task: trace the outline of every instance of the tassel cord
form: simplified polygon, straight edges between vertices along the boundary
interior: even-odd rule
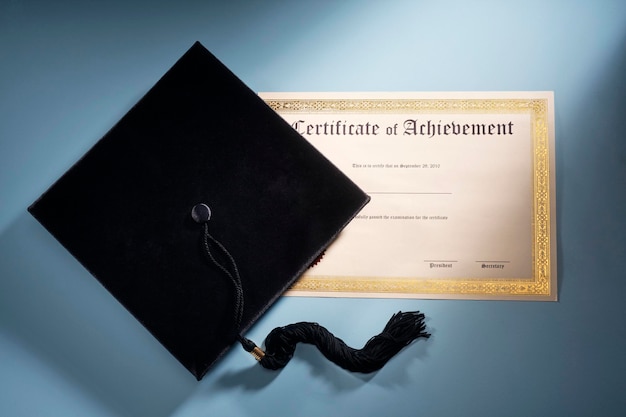
[[[203,241],[205,250],[211,262],[221,270],[231,281],[235,290],[235,301],[234,314],[235,328],[238,334],[242,319],[244,307],[243,290],[240,275],[235,260],[225,247],[209,233],[208,223],[204,223],[204,237]],[[216,259],[212,252],[210,242],[217,247],[225,258],[229,261],[231,270],[230,270]]]
[[[247,352],[262,352],[255,343],[241,335],[240,330],[243,315],[244,307],[243,288],[238,268],[233,257],[227,249],[216,239],[209,233],[208,222],[203,223],[203,244],[205,251],[211,262],[229,278],[235,290],[235,302],[233,314],[234,320],[234,328],[237,335],[237,339]],[[217,260],[211,249],[211,245],[217,247],[221,253],[228,261],[230,269],[226,266]]]

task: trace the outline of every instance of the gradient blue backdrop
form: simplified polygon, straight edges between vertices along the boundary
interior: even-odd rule
[[[481,416],[626,416],[626,272],[626,1],[460,1],[228,1],[36,1],[0,0],[0,416],[92,416],[96,417],[167,416]],[[197,39],[203,43],[255,91],[359,91],[554,90],[556,99],[559,303],[283,298],[249,333],[257,341],[275,326],[299,320],[318,320],[353,345],[360,345],[397,310],[425,310],[434,337],[411,346],[375,375],[359,376],[336,368],[307,346],[298,349],[295,360],[281,373],[269,373],[254,365],[247,353],[235,348],[200,384],[194,380],[26,211],[26,207],[95,142],[100,138]]]

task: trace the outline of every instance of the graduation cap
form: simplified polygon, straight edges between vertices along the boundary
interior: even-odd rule
[[[363,349],[353,350],[316,323],[298,323],[273,330],[265,341],[265,351],[245,337],[244,333],[323,252],[370,198],[303,138],[198,42],[194,45],[118,123],[28,209],[38,221],[150,331],[198,380],[237,340],[267,368],[280,369],[290,360],[298,342],[315,343],[325,356],[347,369],[368,373],[381,367],[388,359],[417,337],[427,337],[421,312],[397,313],[380,335],[371,339]]]

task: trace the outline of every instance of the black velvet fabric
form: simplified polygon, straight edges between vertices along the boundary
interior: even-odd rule
[[[229,250],[239,267],[244,293],[243,331],[248,328],[307,268],[367,202],[370,198],[318,152],[200,44],[196,43],[103,138],[28,209],[198,380],[237,338],[233,323],[233,287],[227,278],[209,262],[201,247],[202,227],[191,219],[191,208],[202,201],[211,207],[210,233]]]

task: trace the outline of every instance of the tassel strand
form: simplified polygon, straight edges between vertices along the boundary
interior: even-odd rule
[[[344,369],[354,372],[369,373],[379,370],[395,355],[403,348],[418,338],[429,338],[431,334],[425,333],[424,315],[419,312],[399,312],[394,314],[380,334],[371,338],[362,349],[355,349],[349,346],[342,340],[336,337],[324,327],[316,323],[302,322],[276,328],[270,332],[265,341],[265,349],[264,356],[259,361],[262,366],[268,369],[275,370],[283,368],[292,359],[297,343],[305,343],[315,345],[326,358]]]

